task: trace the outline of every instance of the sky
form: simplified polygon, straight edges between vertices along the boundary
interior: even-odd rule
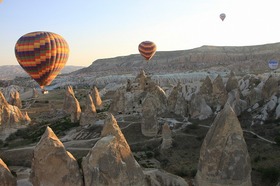
[[[14,52],[14,47],[18,39],[23,35],[30,32],[39,31],[48,31],[56,33],[62,36],[67,42],[70,48],[70,52],[67,65],[82,66],[90,66],[94,60],[134,54],[138,54],[138,46],[140,42],[148,40],[154,42],[157,46],[157,51],[163,51],[184,50],[199,47],[203,45],[226,46],[242,46],[257,45],[280,42],[280,16],[279,14],[280,0],[78,0],[4,0],[0,1],[0,65],[18,65]],[[226,17],[223,22],[219,17],[220,13],[225,13]]]

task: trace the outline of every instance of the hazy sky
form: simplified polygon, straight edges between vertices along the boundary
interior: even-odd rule
[[[17,40],[24,34],[35,31],[50,31],[58,34],[64,37],[68,43],[70,48],[70,55],[67,65],[88,66],[96,59],[113,57],[133,54],[138,53],[138,44],[146,39],[156,43],[158,51],[165,51],[190,49],[204,45],[233,46],[253,45],[280,42],[280,0],[75,0],[3,0],[0,4],[0,65],[13,65],[18,64],[14,54],[14,47]],[[219,14],[224,12],[227,16],[223,23],[219,18]]]

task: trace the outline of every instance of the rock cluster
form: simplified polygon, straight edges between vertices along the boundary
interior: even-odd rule
[[[0,91],[0,124],[1,128],[12,128],[10,127],[16,128],[21,125],[24,124],[28,124],[30,121],[30,119],[27,113],[23,114],[17,106],[11,105],[7,102],[3,94]]]
[[[73,90],[72,86],[68,86],[66,89],[64,100],[63,110],[68,114],[71,116],[71,122],[78,122],[80,118],[81,112],[80,104],[79,103],[75,96],[75,94]]]
[[[113,101],[110,107],[109,111],[115,114],[134,114],[134,113],[142,115],[142,122],[141,126],[142,134],[146,136],[155,136],[158,132],[159,127],[158,125],[157,116],[166,112],[167,110],[167,97],[163,89],[158,86],[154,81],[152,81],[151,77],[147,76],[142,70],[133,82],[128,80],[126,87],[122,87],[116,91]]]
[[[111,113],[116,114],[120,113],[125,114],[142,113],[143,107],[142,109],[142,105],[146,97],[153,97],[156,109],[156,112],[159,114],[164,113],[167,109],[167,97],[165,93],[156,83],[152,81],[151,77],[147,76],[144,71],[141,71],[139,75],[136,77],[134,81],[132,81],[128,80],[127,85],[117,90],[112,103],[109,110]]]
[[[83,181],[82,176],[80,172],[78,164],[76,160],[72,155],[72,154],[67,151],[64,146],[54,133],[51,128],[47,127],[44,133],[39,142],[35,147],[34,152],[31,169],[30,180],[34,186],[44,185],[79,186],[83,186]]]
[[[216,116],[215,120],[207,134],[203,142],[200,152],[200,156],[198,166],[198,170],[195,179],[196,185],[201,186],[207,185],[220,186],[229,186],[233,185],[250,186],[252,185],[251,180],[251,169],[250,158],[248,153],[247,146],[243,137],[243,132],[237,117],[230,105],[226,104],[223,110]]]

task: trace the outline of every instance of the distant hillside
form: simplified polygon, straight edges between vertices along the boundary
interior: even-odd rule
[[[9,80],[13,79],[18,76],[21,77],[28,77],[28,74],[23,70],[21,66],[17,65],[7,65],[3,66],[0,66],[0,80]],[[64,69],[62,69],[61,73],[64,74],[66,74],[80,69],[85,67],[79,66],[65,66]]]
[[[90,66],[71,73],[72,75],[87,76],[102,76],[106,75],[138,73],[140,69],[144,69],[150,73],[159,74],[173,73],[182,72],[214,69],[212,70],[229,69],[234,71],[237,73],[261,73],[269,70],[267,63],[269,59],[280,59],[280,43],[269,44],[252,46],[204,46],[190,50],[172,51],[158,51],[152,59],[148,63],[138,54],[131,54],[133,55],[104,59],[99,59],[93,62]]]

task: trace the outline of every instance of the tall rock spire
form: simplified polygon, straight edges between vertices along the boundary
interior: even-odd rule
[[[247,146],[243,137],[243,132],[238,119],[235,113],[228,103],[226,103],[224,108],[216,117],[214,121],[205,138],[200,151],[200,157],[198,166],[198,170],[195,179],[196,185],[201,186],[209,185],[218,186],[233,186],[231,185],[252,186],[251,179],[251,169],[250,158],[248,153]]]

